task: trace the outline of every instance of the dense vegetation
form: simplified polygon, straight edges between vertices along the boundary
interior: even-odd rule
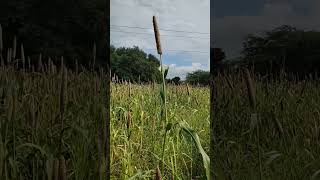
[[[298,76],[302,78],[311,73],[311,75],[320,70],[320,32],[299,30],[290,26],[284,25],[261,34],[254,34],[248,35],[243,44],[242,56],[236,61],[224,61],[216,62],[221,70],[226,69],[242,67],[249,67],[254,69],[255,73],[262,75],[270,75],[277,76],[284,71],[289,76]]]
[[[147,54],[143,51],[137,47],[129,48],[122,47],[118,48],[111,46],[110,49],[111,71],[111,73],[119,79],[125,80],[133,82],[155,82],[153,81],[159,82],[161,79],[161,74],[159,70],[160,64],[159,60],[151,54]]]
[[[193,85],[209,85],[210,73],[206,71],[200,70],[198,70],[193,72],[187,73],[186,80],[186,82]]]
[[[214,174],[217,179],[313,179],[319,179],[320,169],[319,159],[320,147],[318,141],[320,134],[318,121],[319,117],[319,78],[317,74],[320,68],[320,32],[298,30],[289,26],[282,26],[262,34],[250,35],[245,39],[242,55],[237,61],[223,61],[217,62],[214,70],[215,74],[213,100],[212,105],[213,109],[212,116],[214,129],[212,161],[217,163],[214,167]],[[251,72],[243,71],[244,68],[249,68]]]
[[[105,78],[108,74],[102,71],[98,74],[86,71],[77,74],[60,66],[50,65],[44,69],[44,73],[18,71],[12,66],[0,66],[0,179],[59,179],[63,180],[70,179],[78,180],[89,179],[106,179],[106,156],[105,145],[106,139],[105,132],[107,111],[105,109],[107,101],[106,95],[107,87]]]
[[[25,48],[26,56],[30,56],[32,65],[36,63],[41,52],[43,61],[46,61],[50,56],[52,61],[58,63],[62,54],[65,58],[65,63],[70,67],[74,67],[75,58],[81,64],[88,65],[92,60],[93,49],[95,43],[96,59],[96,64],[106,64],[107,52],[107,44],[109,36],[107,20],[107,5],[108,1],[102,0],[85,0],[71,1],[55,0],[51,1],[47,0],[11,0],[0,2],[0,23],[3,29],[3,34],[4,52],[7,53],[8,48],[12,48],[14,36],[17,36],[17,45],[23,44]],[[18,50],[17,55],[21,54]]]
[[[159,60],[155,56],[151,54],[147,54],[142,50],[137,47],[129,48],[122,47],[118,48],[111,46],[110,49],[111,71],[112,75],[120,80],[124,80],[134,82],[161,82],[161,74],[159,70],[160,64]],[[185,82],[195,85],[209,85],[209,72],[207,71],[199,70],[194,72],[190,72],[187,74]],[[165,76],[167,83],[176,84],[181,84],[181,77],[173,77],[172,79],[166,78],[167,74],[170,69],[167,69]],[[222,55],[224,59],[224,54]]]
[[[145,179],[154,179],[156,168],[164,152],[164,168],[160,167],[162,179],[206,179],[203,160],[199,151],[198,146],[190,136],[190,132],[194,137],[198,136],[201,144],[205,152],[209,153],[209,123],[209,88],[193,87],[189,87],[185,85],[168,85],[166,93],[167,97],[167,116],[168,123],[161,117],[162,111],[161,109],[162,105],[159,93],[160,86],[156,84],[141,85],[125,83],[116,83],[111,86],[111,164],[112,179],[127,179],[130,177]],[[166,144],[163,144],[166,137]]]
[[[312,73],[320,70],[320,32],[312,31],[307,31],[299,30],[293,27],[289,26],[282,26],[270,31],[267,31],[264,35],[260,36],[254,35],[249,35],[244,44],[244,48],[243,53],[246,59],[253,62],[255,67],[256,71],[261,72],[268,71],[266,72],[276,74],[282,69],[289,73],[301,74],[302,75]]]
[[[319,161],[320,145],[319,141],[320,133],[319,119],[320,106],[319,79],[309,78],[304,81],[298,81],[297,77],[291,81],[282,78],[276,81],[269,81],[265,78],[252,75],[250,79],[242,71],[237,73],[225,75],[219,74],[215,79],[215,100],[213,103],[213,131],[215,135],[213,141],[213,152],[211,161],[215,162],[214,169],[216,179],[240,179],[238,180],[259,179],[260,174],[263,179],[319,179],[320,167]]]
[[[106,148],[109,137],[106,136],[106,122],[108,102],[107,93],[109,89],[107,78],[110,74],[101,67],[98,72],[91,71],[74,64],[76,70],[72,71],[65,66],[65,61],[63,57],[59,58],[59,63],[49,60],[45,62],[41,58],[37,58],[37,69],[25,55],[25,48],[14,39],[12,45],[3,44],[1,26],[0,27],[0,59],[1,63],[0,70],[0,179],[46,179],[50,180],[57,179],[61,180],[72,179],[106,179],[108,165],[106,160],[108,155]],[[3,49],[8,50],[8,53],[3,53]]]

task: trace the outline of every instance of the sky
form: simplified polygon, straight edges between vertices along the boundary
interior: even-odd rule
[[[211,47],[218,47],[223,49],[226,53],[227,60],[239,56],[242,48],[242,43],[246,36],[247,35],[253,33],[262,33],[282,25],[290,25],[302,30],[320,30],[320,0],[240,0],[211,0],[211,14],[210,23],[211,41],[210,43]]]
[[[153,33],[152,17],[156,16],[160,32],[163,55],[162,56],[163,64],[169,66],[168,78],[172,78],[176,76],[185,79],[186,74],[199,69],[209,71],[210,51],[210,0],[163,0],[159,1],[143,0],[110,0],[110,43],[116,47],[130,47],[137,46],[142,49],[148,54],[152,54],[159,58],[159,56],[156,51],[155,39]]]

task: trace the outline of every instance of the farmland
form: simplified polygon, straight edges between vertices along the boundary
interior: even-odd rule
[[[107,101],[106,94],[106,73],[102,71],[95,73],[87,71],[76,72],[48,63],[51,65],[43,65],[43,72],[32,72],[32,70],[15,70],[13,65],[1,67],[0,73],[1,117],[1,179],[9,178],[28,179],[52,179],[63,176],[68,179],[104,179],[105,159],[104,153],[106,108]],[[111,167],[111,179],[127,179],[131,177],[151,178],[155,177],[155,170],[163,153],[164,163],[160,166],[162,178],[169,179],[172,175],[178,179],[193,178],[198,178],[202,179],[206,177],[201,156],[193,140],[181,130],[183,127],[192,128],[198,135],[202,146],[208,154],[209,148],[209,89],[203,87],[167,86],[167,98],[168,118],[172,124],[172,128],[168,132],[164,149],[163,145],[163,129],[166,123],[160,119],[161,105],[160,107],[159,84],[141,85],[111,83],[111,92],[110,108],[111,118],[110,126],[111,151],[110,155]],[[130,121],[128,126],[128,115],[130,111]],[[178,122],[182,127],[178,128]]]
[[[253,93],[256,108],[252,108],[250,96],[248,93],[245,73],[239,73],[224,75],[218,75],[215,80],[216,84],[216,97],[213,121],[215,137],[214,136],[213,154],[214,170],[216,178],[225,179],[258,179],[260,175],[264,179],[319,179],[320,166],[319,161],[320,148],[319,139],[320,133],[319,110],[320,97],[319,88],[319,80],[316,75],[307,76],[304,80],[296,78],[289,81],[283,76],[276,80],[267,80],[268,77],[253,76],[251,73]]]
[[[0,130],[1,134],[0,143],[0,179],[77,179],[105,179],[105,158],[104,143],[106,139],[104,135],[105,120],[106,113],[105,106],[107,102],[106,96],[106,81],[102,79],[104,73],[102,72],[96,74],[85,71],[78,74],[60,66],[49,63],[50,65],[45,65],[42,73],[34,72],[30,69],[20,70],[15,70],[13,65],[9,65],[0,67]]]
[[[105,165],[103,150],[106,104],[105,72],[94,73],[85,70],[77,74],[69,70],[64,71],[58,66],[45,66],[43,73],[18,71],[11,66],[1,67],[0,73],[1,121],[1,178],[36,179],[57,177],[60,167],[68,179],[81,179],[85,178],[96,179],[103,178],[103,169]],[[219,75],[214,79],[217,93],[213,115],[214,131],[213,159],[215,176],[220,178],[245,179],[256,179],[261,174],[264,179],[317,179],[319,175],[319,156],[320,152],[319,137],[320,133],[319,124],[319,81],[315,75],[302,80],[288,80],[284,78],[269,81],[261,77],[251,75],[254,92],[255,108],[251,105],[247,89],[246,78],[242,72],[232,75]],[[171,124],[170,128],[161,118],[161,107],[160,84],[133,84],[125,83],[111,83],[110,116],[110,143],[111,179],[127,179],[131,177],[154,178],[158,164],[163,179],[192,179],[205,179],[206,175],[201,154],[193,141],[183,129],[183,124],[197,133],[204,151],[209,154],[210,133],[209,102],[209,88],[183,85],[167,85],[167,117]],[[169,127],[164,148],[163,147],[164,134]],[[257,128],[259,128],[259,142],[257,138]],[[256,114],[257,119],[251,118],[252,114]]]
[[[163,148],[164,129],[166,125],[165,121],[161,120],[161,99],[159,94],[160,84],[153,84],[143,85],[124,83],[117,84],[113,83],[111,87],[111,148],[111,167],[112,179],[126,179],[130,177],[138,177],[147,179],[155,177],[155,170],[158,163],[161,159]],[[163,179],[192,179],[205,179],[206,177],[202,158],[194,142],[188,135],[179,128],[177,123],[184,122],[198,134],[202,146],[207,154],[209,151],[209,145],[210,141],[209,136],[209,87],[191,87],[184,85],[167,85],[167,108],[168,120],[172,123],[172,127],[168,133],[164,149],[164,169],[160,165],[161,174]]]

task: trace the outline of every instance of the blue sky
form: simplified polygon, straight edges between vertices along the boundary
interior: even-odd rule
[[[200,69],[205,70],[209,70],[210,47],[210,0],[164,0],[160,1],[140,0],[111,0],[110,4],[111,6],[110,18],[111,30],[110,35],[111,43],[117,47],[123,46],[128,47],[137,46],[142,49],[147,53],[153,54],[157,57],[155,42],[152,28],[152,16],[155,15],[160,29],[161,41],[163,52],[163,63],[169,67],[168,77],[180,76],[183,80],[187,73]],[[165,31],[167,30],[176,30],[174,31]],[[185,31],[183,32],[175,32],[177,31]]]

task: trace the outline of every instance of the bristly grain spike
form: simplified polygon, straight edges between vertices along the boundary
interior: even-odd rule
[[[94,42],[93,49],[93,62],[92,69],[93,71],[95,67],[96,57],[96,42]]]
[[[66,163],[65,159],[63,155],[61,155],[59,159],[59,180],[67,180],[67,174],[66,167]]]
[[[12,49],[10,48],[8,49],[7,58],[7,63],[10,64],[11,63]]]
[[[12,55],[12,60],[15,61],[16,55],[16,50],[17,42],[17,38],[18,37],[14,36],[13,44]]]
[[[154,29],[155,37],[157,48],[158,54],[160,54],[161,56],[162,52],[160,40],[160,35],[157,23],[156,18],[157,17],[153,16],[153,25]]]
[[[155,180],[161,180],[162,178],[161,179],[161,174],[158,164],[156,168]]]
[[[23,44],[21,44],[21,54],[22,66],[24,72],[25,69],[25,57]]]
[[[52,176],[52,180],[59,180],[59,159],[54,159],[54,164]]]
[[[29,56],[28,57],[28,69],[31,70],[31,60]]]
[[[250,104],[253,109],[255,109],[256,103],[255,95],[255,91],[252,79],[250,75],[250,73],[248,69],[245,69],[245,71],[246,79],[245,77],[247,89],[249,98]]]

